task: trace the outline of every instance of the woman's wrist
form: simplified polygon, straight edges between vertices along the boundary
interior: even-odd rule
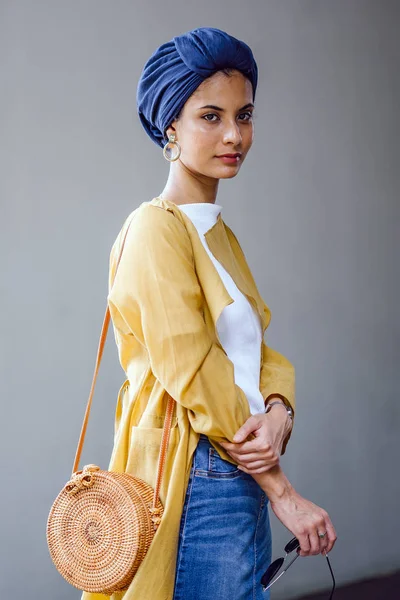
[[[266,472],[259,474],[252,474],[253,477],[267,495],[270,501],[275,503],[286,499],[292,495],[295,491],[293,487],[279,464],[273,467]]]
[[[265,399],[265,413],[269,413],[271,411],[279,412],[280,411],[286,416],[289,426],[289,430],[291,430],[293,422],[293,411],[289,403],[280,395],[276,394],[277,395],[271,395]]]
[[[270,416],[267,418],[273,418],[274,422],[276,420],[281,423],[285,425],[285,436],[292,430],[293,424],[293,419],[290,415],[285,404],[280,400],[273,399],[266,404],[266,413]],[[273,402],[273,406],[269,406],[272,404]]]

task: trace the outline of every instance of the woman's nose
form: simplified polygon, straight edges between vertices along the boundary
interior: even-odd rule
[[[242,140],[242,138],[239,126],[237,122],[236,121],[226,126],[224,133],[224,143],[232,143],[236,145],[240,144]]]

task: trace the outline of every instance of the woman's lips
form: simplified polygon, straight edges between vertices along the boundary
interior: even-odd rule
[[[240,160],[240,156],[226,156],[222,155],[224,156],[216,156],[225,163],[228,164],[237,164],[239,161]]]

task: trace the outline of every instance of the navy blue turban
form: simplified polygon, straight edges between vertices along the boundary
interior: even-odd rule
[[[204,27],[192,30],[174,38],[170,41],[163,44],[154,52],[145,65],[138,83],[136,100],[139,118],[146,132],[155,143],[162,147],[167,141],[164,132],[177,116],[189,97],[204,80],[219,70],[226,68],[233,68],[242,72],[252,83],[254,100],[258,76],[257,65],[251,50],[248,45],[223,31],[215,28]]]

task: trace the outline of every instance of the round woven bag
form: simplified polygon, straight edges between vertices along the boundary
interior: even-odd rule
[[[127,589],[144,557],[155,534],[155,525],[152,520],[155,511],[150,512],[154,493],[153,488],[138,478],[126,473],[117,473],[101,470],[97,465],[86,465],[82,471],[78,471],[64,487],[58,495],[50,511],[47,526],[47,541],[51,557],[57,569],[69,583],[81,590],[109,594]],[[162,504],[158,500],[157,522],[163,514]]]
[[[147,552],[163,515],[163,506],[159,497],[171,427],[175,401],[169,394],[167,403],[154,490],[149,484],[131,474],[102,470],[97,465],[89,464],[78,470],[96,381],[110,320],[108,304],[101,332],[93,378],[70,479],[62,488],[51,507],[47,521],[46,536],[51,559],[62,576],[71,584],[81,590],[109,595],[127,589]],[[128,224],[118,259],[119,264],[128,229]]]

